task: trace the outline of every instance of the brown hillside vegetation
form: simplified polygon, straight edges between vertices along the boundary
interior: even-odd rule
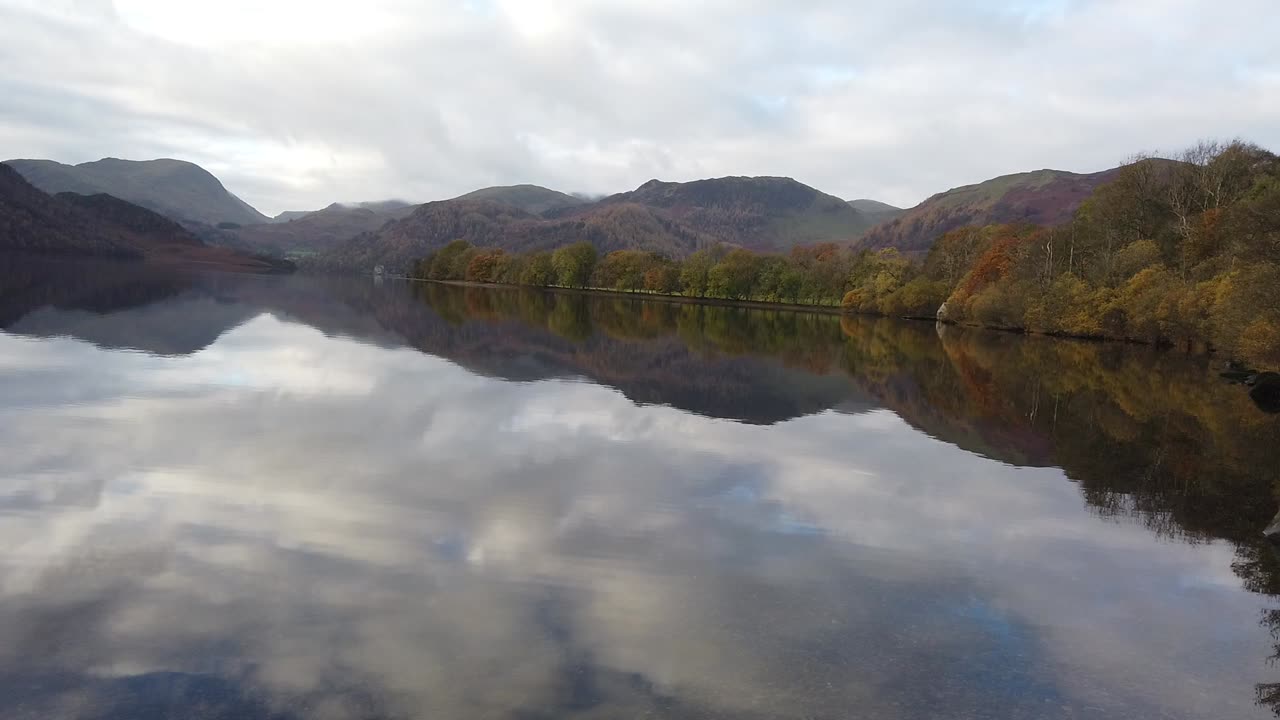
[[[933,196],[896,217],[869,230],[859,241],[858,246],[870,249],[895,248],[904,253],[923,253],[944,233],[962,226],[1010,223],[1028,223],[1040,225],[1056,225],[1066,222],[1095,189],[1115,178],[1118,169],[1089,174],[1078,174],[1054,170],[1043,170],[999,177],[977,184],[956,188]]]
[[[941,237],[921,266],[909,264],[890,249],[867,256],[875,265],[844,297],[849,309],[894,314],[928,315],[945,299],[944,318],[950,321],[1073,336],[1122,339],[1220,350],[1229,356],[1271,366],[1280,366],[1280,157],[1251,144],[1234,142],[1224,145],[1205,143],[1186,152],[1178,164],[1139,162],[1120,169],[1111,182],[1099,188],[1065,224],[1054,227],[999,225],[960,228]]]

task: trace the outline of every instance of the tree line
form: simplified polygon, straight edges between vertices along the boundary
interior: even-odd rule
[[[511,253],[499,248],[474,247],[461,239],[414,263],[412,276],[422,279],[605,290],[812,305],[838,305],[860,255],[833,243],[798,247],[788,255],[763,254],[723,245],[697,251],[680,262],[659,253],[637,250],[618,250],[600,257],[590,243],[582,242],[560,248],[552,252]]]
[[[517,254],[456,241],[414,264],[415,278],[641,292],[709,298],[842,307],[848,311],[912,317],[937,317],[952,322],[1068,336],[1120,339],[1223,352],[1233,358],[1271,366],[1280,365],[1280,157],[1254,145],[1235,140],[1227,144],[1201,143],[1171,160],[1142,157],[1120,169],[1115,180],[1099,188],[1066,225],[1051,228],[1016,224],[959,228],[940,237],[925,257],[908,257],[892,249],[868,252],[830,243],[797,247],[787,254],[763,254],[724,245],[701,250],[680,261],[641,250],[619,250],[600,257],[590,243],[579,243],[548,252]]]

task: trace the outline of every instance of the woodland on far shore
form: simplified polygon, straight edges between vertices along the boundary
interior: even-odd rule
[[[550,251],[516,253],[455,241],[414,263],[411,275],[422,279],[617,290],[715,298],[839,306],[849,311],[939,319],[996,328],[1081,337],[1129,340],[1219,352],[1232,358],[1270,367],[1280,366],[1280,157],[1255,145],[1235,140],[1227,144],[1201,143],[1172,160],[1142,157],[1119,169],[1112,180],[1094,190],[1067,222],[1052,227],[1018,223],[963,227],[944,233],[923,256],[830,243],[794,247],[786,254],[761,253],[725,245],[703,248],[678,261],[658,253],[626,248],[601,256],[585,241]]]

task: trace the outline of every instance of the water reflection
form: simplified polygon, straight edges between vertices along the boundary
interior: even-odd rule
[[[1194,360],[1118,347],[961,332],[937,333],[930,325],[549,294],[351,281],[193,276],[152,279],[21,265],[27,283],[0,282],[0,547],[0,715],[64,718],[771,717],[1252,717],[1270,714],[1254,702],[1267,681],[1275,553],[1255,539],[1272,514],[1277,423]]]

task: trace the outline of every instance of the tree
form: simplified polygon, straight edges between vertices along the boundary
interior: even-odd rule
[[[438,280],[461,279],[465,271],[465,265],[461,266],[463,271],[455,273],[455,268],[461,257],[471,249],[471,244],[464,240],[454,240],[448,244],[434,255],[428,273],[428,279]]]
[[[557,249],[552,255],[552,264],[559,284],[568,287],[587,287],[590,282],[597,258],[597,252],[593,245],[585,241]]]
[[[467,265],[465,273],[465,279],[472,282],[491,283],[498,281],[497,272],[499,265],[505,258],[505,253],[500,249],[487,249],[475,251]]]
[[[519,282],[526,285],[545,287],[553,283],[556,276],[551,253],[543,252],[538,252],[529,255],[522,270]]]
[[[712,251],[708,249],[703,249],[695,252],[686,259],[682,265],[680,273],[680,283],[686,294],[696,297],[704,297],[707,292],[710,269],[714,266],[715,262]]]
[[[755,287],[760,263],[759,257],[747,250],[739,248],[731,251],[718,263],[710,269],[708,274],[707,289],[709,295],[730,299],[749,299]]]

